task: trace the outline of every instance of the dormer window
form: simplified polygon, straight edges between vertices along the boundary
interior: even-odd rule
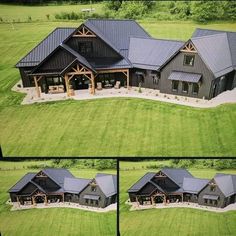
[[[96,186],[92,185],[91,187],[91,191],[94,192],[96,192]]]
[[[187,66],[194,66],[194,62],[195,56],[193,55],[184,55],[184,65]]]
[[[211,185],[210,187],[210,191],[215,192],[216,188],[216,186],[215,185]]]
[[[93,51],[93,47],[92,42],[88,42],[89,41],[85,42],[78,42],[78,49],[79,53],[81,53],[83,55],[91,56],[91,54]]]

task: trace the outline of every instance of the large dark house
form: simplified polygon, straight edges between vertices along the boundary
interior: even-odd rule
[[[193,177],[187,170],[183,169],[165,168],[156,173],[151,172],[147,173],[140,179],[128,190],[129,196],[131,202],[136,202],[142,205],[153,205],[157,203],[184,202],[190,202],[197,203],[200,205],[212,206],[221,208],[225,207],[230,204],[236,203],[236,175],[222,174],[216,174],[213,179],[202,179]]]
[[[67,202],[78,203],[81,205],[103,208],[111,204],[116,203],[117,199],[117,180],[116,175],[106,174],[97,174],[95,178],[93,179],[75,178],[68,170],[64,169],[48,168],[42,170],[37,173],[28,173],[16,183],[13,187],[9,189],[10,196],[12,203],[17,202],[21,205],[35,205],[38,203],[42,203],[47,204],[59,202]]]
[[[16,64],[19,69],[24,87],[35,86],[39,97],[41,92],[50,93],[67,92],[68,97],[74,94],[74,90],[90,88],[90,92],[94,95],[95,89],[110,88],[116,85],[128,87],[133,86],[141,86],[147,88],[158,89],[162,93],[200,98],[211,99],[226,90],[230,90],[236,87],[236,32],[231,32],[201,29],[196,29],[191,38],[186,42],[171,40],[154,39],[138,24],[132,20],[96,20],[90,19],[76,28],[57,28]]]

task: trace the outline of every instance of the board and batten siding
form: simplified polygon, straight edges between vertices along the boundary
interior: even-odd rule
[[[92,206],[96,206],[95,204],[91,204],[90,201],[90,199],[88,203],[86,203],[86,198],[85,200],[84,195],[91,195],[100,196],[100,198],[99,198],[97,207],[99,207],[103,208],[107,206],[106,197],[98,185],[96,187],[96,191],[92,191],[92,187],[89,185],[80,193],[79,198],[79,203],[82,205]]]
[[[179,52],[176,56],[161,69],[160,86],[160,92],[163,93],[192,97],[201,98],[205,97],[207,99],[211,99],[210,94],[212,81],[214,77],[213,73],[209,70],[201,58],[197,53],[191,53]],[[183,83],[179,82],[178,91],[174,92],[173,90],[172,92],[172,81],[168,79],[172,71],[177,71],[202,74],[201,83],[198,94],[197,95],[193,95],[192,90],[192,85],[189,86],[189,88],[188,93],[186,93],[182,92],[182,84]],[[194,64],[193,66],[185,66],[184,63],[184,55],[195,55]]]
[[[89,58],[101,58],[105,57],[112,58],[121,58],[119,54],[116,52],[109,46],[99,38],[97,37],[90,37],[85,38],[79,37],[72,37],[66,43],[68,46],[72,48],[79,53],[80,53],[79,48],[78,49],[79,42],[90,42],[92,43],[93,51],[91,55],[89,55]]]
[[[206,195],[212,195],[217,196],[219,197],[217,201],[217,205],[215,205],[215,207],[219,207],[222,208],[226,206],[227,204],[226,199],[224,195],[217,185],[216,184],[216,188],[215,191],[211,191],[211,188],[209,184],[205,186],[200,192],[198,196],[198,203],[199,205],[203,205],[214,206],[211,204],[206,204],[204,199],[203,196]]]
[[[23,87],[32,87],[33,85],[32,81],[28,75],[34,67],[21,67],[19,68],[21,79],[22,79],[22,83]]]

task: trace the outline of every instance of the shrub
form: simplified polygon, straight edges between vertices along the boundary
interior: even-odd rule
[[[48,20],[50,19],[50,14],[46,14],[47,21]]]
[[[30,16],[28,16],[28,20],[29,22],[32,21],[32,17]]]

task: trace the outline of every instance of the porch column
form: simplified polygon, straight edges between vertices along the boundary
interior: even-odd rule
[[[139,203],[137,195],[136,197],[136,202],[138,207],[139,207]]]
[[[18,195],[17,197],[17,202],[19,207],[20,207],[20,203]]]
[[[35,197],[32,197],[32,201],[34,206],[36,206]]]
[[[67,94],[68,98],[70,96],[69,89],[69,83],[68,76],[66,73],[64,78],[65,80],[65,82]]]
[[[36,91],[37,97],[40,98],[40,92],[38,84],[38,81],[36,76],[34,76],[34,80]],[[39,77],[39,79],[40,79],[40,78]]]
[[[91,94],[93,94],[94,96],[95,92],[95,78],[93,73],[91,73],[91,82],[92,86],[91,91],[92,89]]]
[[[182,203],[183,201],[183,192],[181,196],[182,198]]]
[[[47,196],[45,194],[45,200],[44,204],[47,205],[48,201],[47,203]]]
[[[62,201],[64,204],[64,192],[62,195]]]
[[[129,82],[130,84],[129,79],[129,69],[127,69],[127,88],[129,91]]]

